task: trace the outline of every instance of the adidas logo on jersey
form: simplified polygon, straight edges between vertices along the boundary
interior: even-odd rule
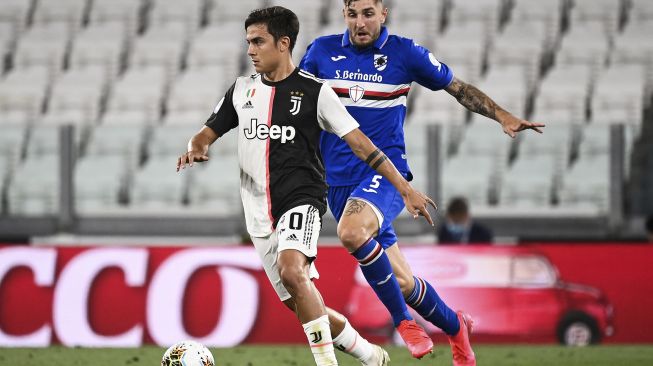
[[[249,109],[254,108],[253,104],[252,104],[251,100],[249,100],[243,105],[242,109]]]
[[[295,234],[294,233],[290,235],[287,239],[289,241],[299,241],[299,240]]]

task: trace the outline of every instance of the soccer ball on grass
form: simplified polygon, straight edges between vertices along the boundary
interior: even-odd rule
[[[215,366],[214,358],[208,349],[203,345],[197,342],[188,340],[190,341],[183,341],[175,344],[166,350],[161,361],[161,366]]]

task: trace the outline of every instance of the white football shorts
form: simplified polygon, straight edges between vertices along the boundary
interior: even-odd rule
[[[313,260],[317,257],[317,246],[321,224],[321,217],[318,209],[311,205],[301,205],[289,210],[281,216],[275,231],[268,237],[251,237],[252,241],[261,260],[265,271],[273,287],[282,301],[289,300],[291,296],[281,282],[277,260],[279,252],[290,249],[299,251],[311,260],[309,272],[310,278],[320,278]]]

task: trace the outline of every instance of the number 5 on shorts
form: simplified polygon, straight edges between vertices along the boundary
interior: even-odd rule
[[[378,193],[375,189],[379,187],[380,185],[380,179],[382,179],[382,176],[380,175],[376,175],[372,178],[372,182],[369,187],[371,188],[363,188],[363,192],[364,191],[368,193]]]

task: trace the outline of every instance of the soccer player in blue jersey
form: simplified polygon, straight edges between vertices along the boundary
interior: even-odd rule
[[[330,83],[351,115],[359,122],[361,129],[376,145],[380,147],[408,179],[412,178],[405,156],[403,125],[406,112],[406,99],[412,81],[433,90],[445,90],[468,109],[498,121],[506,134],[513,138],[518,131],[532,129],[541,133],[542,124],[528,122],[510,114],[477,88],[454,77],[452,70],[446,65],[438,61],[432,53],[408,39],[389,34],[387,29],[383,27],[388,11],[381,0],[344,0],[343,15],[348,28],[344,34],[320,37],[309,46],[300,67]],[[345,143],[333,134],[322,133],[321,146],[329,186],[328,201],[331,210],[338,221],[338,236],[350,253],[358,260],[364,276],[391,314],[399,333],[403,334],[402,323],[411,318],[406,305],[410,306],[426,319],[443,330],[449,337],[455,366],[476,364],[474,353],[469,343],[472,321],[468,314],[451,310],[427,281],[415,276],[398,248],[396,235],[391,223],[404,208],[401,198],[390,184],[357,159]],[[407,342],[414,357],[420,357],[432,348],[430,339],[420,342]]]

